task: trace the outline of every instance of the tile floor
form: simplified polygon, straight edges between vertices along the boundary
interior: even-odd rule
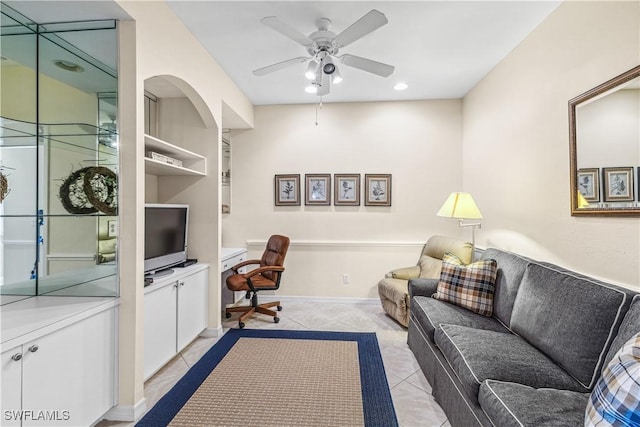
[[[367,302],[351,303],[296,299],[282,299],[283,310],[279,316],[281,320],[277,325],[267,316],[255,316],[246,322],[246,328],[261,329],[318,330],[333,331],[376,332],[399,424],[408,427],[450,427],[443,411],[431,396],[431,388],[420,370],[416,360],[406,344],[407,331],[384,313],[379,304]],[[144,391],[148,409],[152,407],[218,339],[216,338],[198,338],[162,369],[145,383]],[[98,427],[130,427],[133,423],[110,422],[104,421],[97,424]],[[237,314],[223,323],[224,330],[237,326]]]

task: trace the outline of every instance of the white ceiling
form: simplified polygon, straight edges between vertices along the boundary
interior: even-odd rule
[[[304,76],[307,64],[298,64],[262,77],[253,76],[252,70],[295,57],[308,56],[304,47],[260,23],[260,18],[274,15],[305,35],[315,32],[317,19],[324,17],[333,20],[330,30],[339,33],[374,8],[386,15],[389,23],[341,50],[340,54],[347,53],[394,65],[396,70],[390,77],[384,78],[338,64],[345,81],[332,87],[331,93],[323,98],[323,102],[336,102],[457,98],[462,97],[559,5],[559,1],[272,1],[190,1],[174,0],[167,3],[255,105],[317,102],[317,95],[305,93],[303,89],[309,83]],[[410,85],[407,90],[400,92],[393,90],[394,84],[402,81]]]
[[[276,16],[305,35],[316,31],[316,21],[323,16],[332,20],[330,30],[339,33],[374,8],[385,14],[389,23],[341,50],[340,54],[351,54],[394,65],[396,70],[390,77],[384,78],[337,63],[345,80],[339,85],[335,85],[323,101],[334,102],[458,98],[462,97],[559,5],[560,1],[264,1],[206,1],[168,0],[169,6],[255,105],[317,102],[318,96],[303,91],[308,82],[303,75],[307,64],[298,64],[262,77],[253,76],[252,70],[291,58],[308,55],[305,48],[260,23],[260,19],[266,16]],[[39,23],[75,20],[110,19],[127,19],[128,15],[113,1],[9,1],[10,5]],[[410,85],[407,90],[399,92],[392,89],[394,84],[402,81]]]

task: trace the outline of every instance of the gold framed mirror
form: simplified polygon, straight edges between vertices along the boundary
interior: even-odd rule
[[[640,216],[640,65],[574,98],[569,101],[571,216],[595,215],[614,216]]]

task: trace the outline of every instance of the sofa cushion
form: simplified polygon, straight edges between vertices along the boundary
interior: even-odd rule
[[[640,331],[640,295],[634,295],[631,305],[624,318],[608,352],[603,366],[607,366],[613,357],[622,347],[627,341]]]
[[[630,302],[625,292],[613,286],[553,266],[530,263],[527,267],[515,301],[511,319],[511,329],[549,357],[567,371],[585,387],[591,389],[595,383],[607,350]]]
[[[455,304],[485,316],[491,316],[493,312],[493,298],[496,276],[496,261],[490,258],[466,265],[455,255],[446,252],[443,258],[442,270],[436,293],[432,296],[437,299]]]
[[[583,424],[584,418],[584,411],[589,397],[589,393],[583,393],[547,388],[536,389],[528,386],[514,383],[491,380],[487,380],[480,385],[479,402],[484,412],[494,425],[503,427],[518,426],[534,426],[538,427],[547,426],[579,426]]]
[[[461,382],[468,397],[477,403],[480,384],[487,379],[492,379],[523,384],[536,388],[553,388],[587,392],[580,384],[541,352],[516,335],[452,325],[443,324],[434,332],[435,344],[440,348],[445,358]]]
[[[640,332],[629,339],[614,356],[603,372],[592,393],[588,402],[585,418],[585,425],[607,425],[640,426]]]
[[[418,265],[420,270],[419,275],[420,278],[439,278],[441,273],[442,265],[442,260],[425,255],[420,258]]]
[[[495,259],[497,263],[497,274],[495,286],[493,309],[493,315],[509,327],[511,320],[511,316],[514,302],[524,274],[526,267],[530,260],[519,255],[489,247],[482,252],[481,259]]]
[[[510,332],[501,323],[494,318],[480,315],[458,306],[429,297],[418,296],[413,298],[412,302],[412,312],[418,322],[422,327],[431,341],[434,342],[434,332],[442,324],[451,324],[506,333]]]

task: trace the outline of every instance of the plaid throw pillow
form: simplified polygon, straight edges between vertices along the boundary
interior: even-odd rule
[[[444,253],[440,278],[436,292],[432,297],[436,299],[452,303],[468,309],[482,315],[490,317],[493,311],[493,302],[497,272],[497,262],[493,259],[482,260],[465,266],[457,256],[450,253]]]
[[[640,332],[633,337],[619,350],[605,369],[592,392],[588,401],[585,417],[585,426],[640,426]]]

